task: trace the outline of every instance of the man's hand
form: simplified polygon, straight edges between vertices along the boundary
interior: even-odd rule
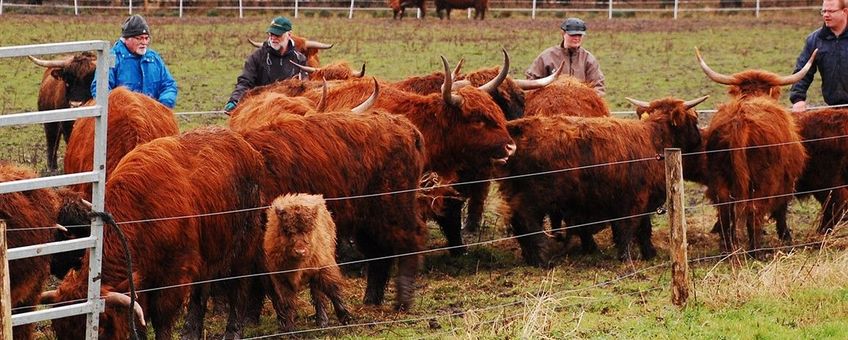
[[[225,105],[224,109],[224,113],[228,115],[234,110],[236,106],[236,102],[230,101]]]
[[[795,113],[800,113],[806,111],[806,102],[804,101],[798,101],[792,105],[792,111]]]

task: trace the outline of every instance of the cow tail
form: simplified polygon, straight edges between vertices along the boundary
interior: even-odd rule
[[[743,142],[747,140],[747,129],[742,128],[740,133],[735,136],[731,145],[732,150],[730,159],[731,163],[731,168],[735,173],[734,190],[732,190],[733,200],[738,202],[738,207],[744,209],[747,213],[751,213],[753,202],[748,201],[751,197],[751,176],[748,159],[746,143]]]

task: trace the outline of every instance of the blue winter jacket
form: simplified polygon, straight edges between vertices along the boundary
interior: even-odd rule
[[[178,91],[176,82],[158,53],[149,48],[144,55],[140,56],[130,52],[122,41],[118,40],[112,48],[112,54],[115,60],[115,65],[109,69],[109,90],[119,86],[124,86],[133,91],[141,93],[153,98],[170,108],[174,108]],[[96,78],[91,85],[91,93],[96,97]]]
[[[807,99],[807,91],[814,78],[816,71],[820,72],[822,79],[822,96],[828,105],[848,104],[848,30],[837,37],[831,30],[824,26],[809,35],[806,39],[805,46],[796,63],[795,72],[799,71],[807,62],[814,50],[818,49],[817,55],[812,67],[805,77],[792,86],[790,92],[790,101],[794,103]]]

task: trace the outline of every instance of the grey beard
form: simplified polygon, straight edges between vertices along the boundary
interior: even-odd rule
[[[280,43],[276,43],[272,42],[269,39],[269,45],[275,50],[279,51],[281,47],[281,45]]]

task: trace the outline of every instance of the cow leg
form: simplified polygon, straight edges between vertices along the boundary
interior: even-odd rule
[[[749,248],[753,257],[759,260],[763,260],[765,256],[764,252],[760,250],[762,247],[763,230],[762,229],[762,219],[754,217],[754,212],[751,210],[752,206],[745,210],[745,216],[744,216],[749,239]]]
[[[323,294],[317,282],[317,278],[313,278],[310,282],[310,293],[315,313],[314,317],[317,327],[322,328],[328,327],[329,320],[327,315],[324,301]]]
[[[153,326],[155,330],[155,340],[173,340],[172,332],[179,314],[182,310],[184,301],[189,294],[191,289],[186,286],[177,288],[170,288],[157,293],[155,299],[151,297],[149,305],[156,307],[156,313],[151,316]],[[178,282],[180,284],[188,284],[190,281]]]
[[[389,272],[391,265],[391,260],[386,259],[370,261],[367,267],[367,276],[366,289],[363,303],[367,305],[378,305],[382,304],[384,300],[385,290],[388,283],[389,276]],[[379,256],[366,256],[369,258],[386,256],[390,254],[383,254]]]
[[[286,278],[285,274],[274,274],[269,280],[271,284],[272,288],[268,290],[277,318],[280,328],[284,332],[288,332],[294,329],[296,313],[296,306],[295,302],[296,296],[296,291],[285,282]]]
[[[525,207],[514,212],[510,222],[513,233],[517,238],[519,244],[522,250],[522,255],[526,264],[542,267],[550,266],[548,252],[547,238],[545,234],[541,233],[542,227],[543,213],[539,213],[528,207]]]
[[[245,314],[244,319],[246,324],[257,325],[260,323],[260,317],[266,293],[265,285],[262,278],[250,278],[250,287],[246,299]]]
[[[848,211],[848,189],[841,188],[839,189],[833,190],[823,197],[822,198],[816,197],[821,204],[822,208],[822,216],[818,230],[819,233],[824,234],[832,230],[839,221],[843,219]]]
[[[336,315],[341,324],[347,324],[353,319],[346,307],[342,297],[342,292],[341,283],[343,280],[341,273],[338,267],[328,267],[321,270],[314,280],[320,292],[328,298],[332,304]]]
[[[52,173],[58,170],[57,159],[57,153],[59,142],[59,135],[61,127],[60,122],[44,123],[43,125],[46,139],[47,155],[47,168],[48,172]]]
[[[791,231],[787,223],[788,201],[778,206],[776,210],[772,212],[772,216],[776,223],[776,227],[777,233],[779,237],[784,244],[791,244],[792,240]]]
[[[198,339],[202,337],[203,327],[203,322],[207,308],[207,303],[210,293],[210,288],[209,284],[203,284],[192,287],[184,323],[181,333],[181,339]]]
[[[649,260],[654,258],[657,254],[656,250],[653,245],[651,240],[652,236],[652,226],[650,216],[642,216],[640,220],[639,226],[636,232],[636,237],[639,243],[641,253],[643,260]]]
[[[623,262],[627,262],[632,261],[632,244],[633,234],[640,224],[640,218],[632,218],[630,219],[623,220],[612,223],[612,228],[613,240],[618,251],[618,259]]]
[[[449,251],[452,256],[457,256],[465,254],[467,250],[463,243],[461,235],[461,212],[463,202],[458,200],[445,200],[444,212],[443,216],[436,216],[435,220],[439,225],[448,242],[448,246],[452,248]]]
[[[720,226],[721,248],[724,253],[732,253],[735,249],[735,226],[732,220],[735,218],[732,205],[725,204],[718,207],[718,223]]]
[[[471,184],[469,188],[469,196],[466,222],[463,229],[469,232],[476,232],[481,225],[483,217],[485,201],[488,195],[490,184],[489,182],[481,182],[483,183]]]
[[[405,256],[398,259],[398,271],[396,279],[396,285],[397,295],[395,307],[396,310],[402,311],[410,309],[412,305],[414,294],[416,276],[421,265],[422,259],[422,255],[411,255],[409,256]]]
[[[255,303],[255,299],[251,299],[254,295],[258,295],[264,299],[264,294],[257,294],[249,289],[254,286],[254,280],[250,279],[237,279],[233,280],[225,281],[229,303],[227,324],[225,330],[225,339],[239,339],[242,335],[243,325],[245,318],[247,306],[251,303]],[[246,272],[235,272],[236,275],[246,274]],[[261,310],[261,301],[259,307]]]

